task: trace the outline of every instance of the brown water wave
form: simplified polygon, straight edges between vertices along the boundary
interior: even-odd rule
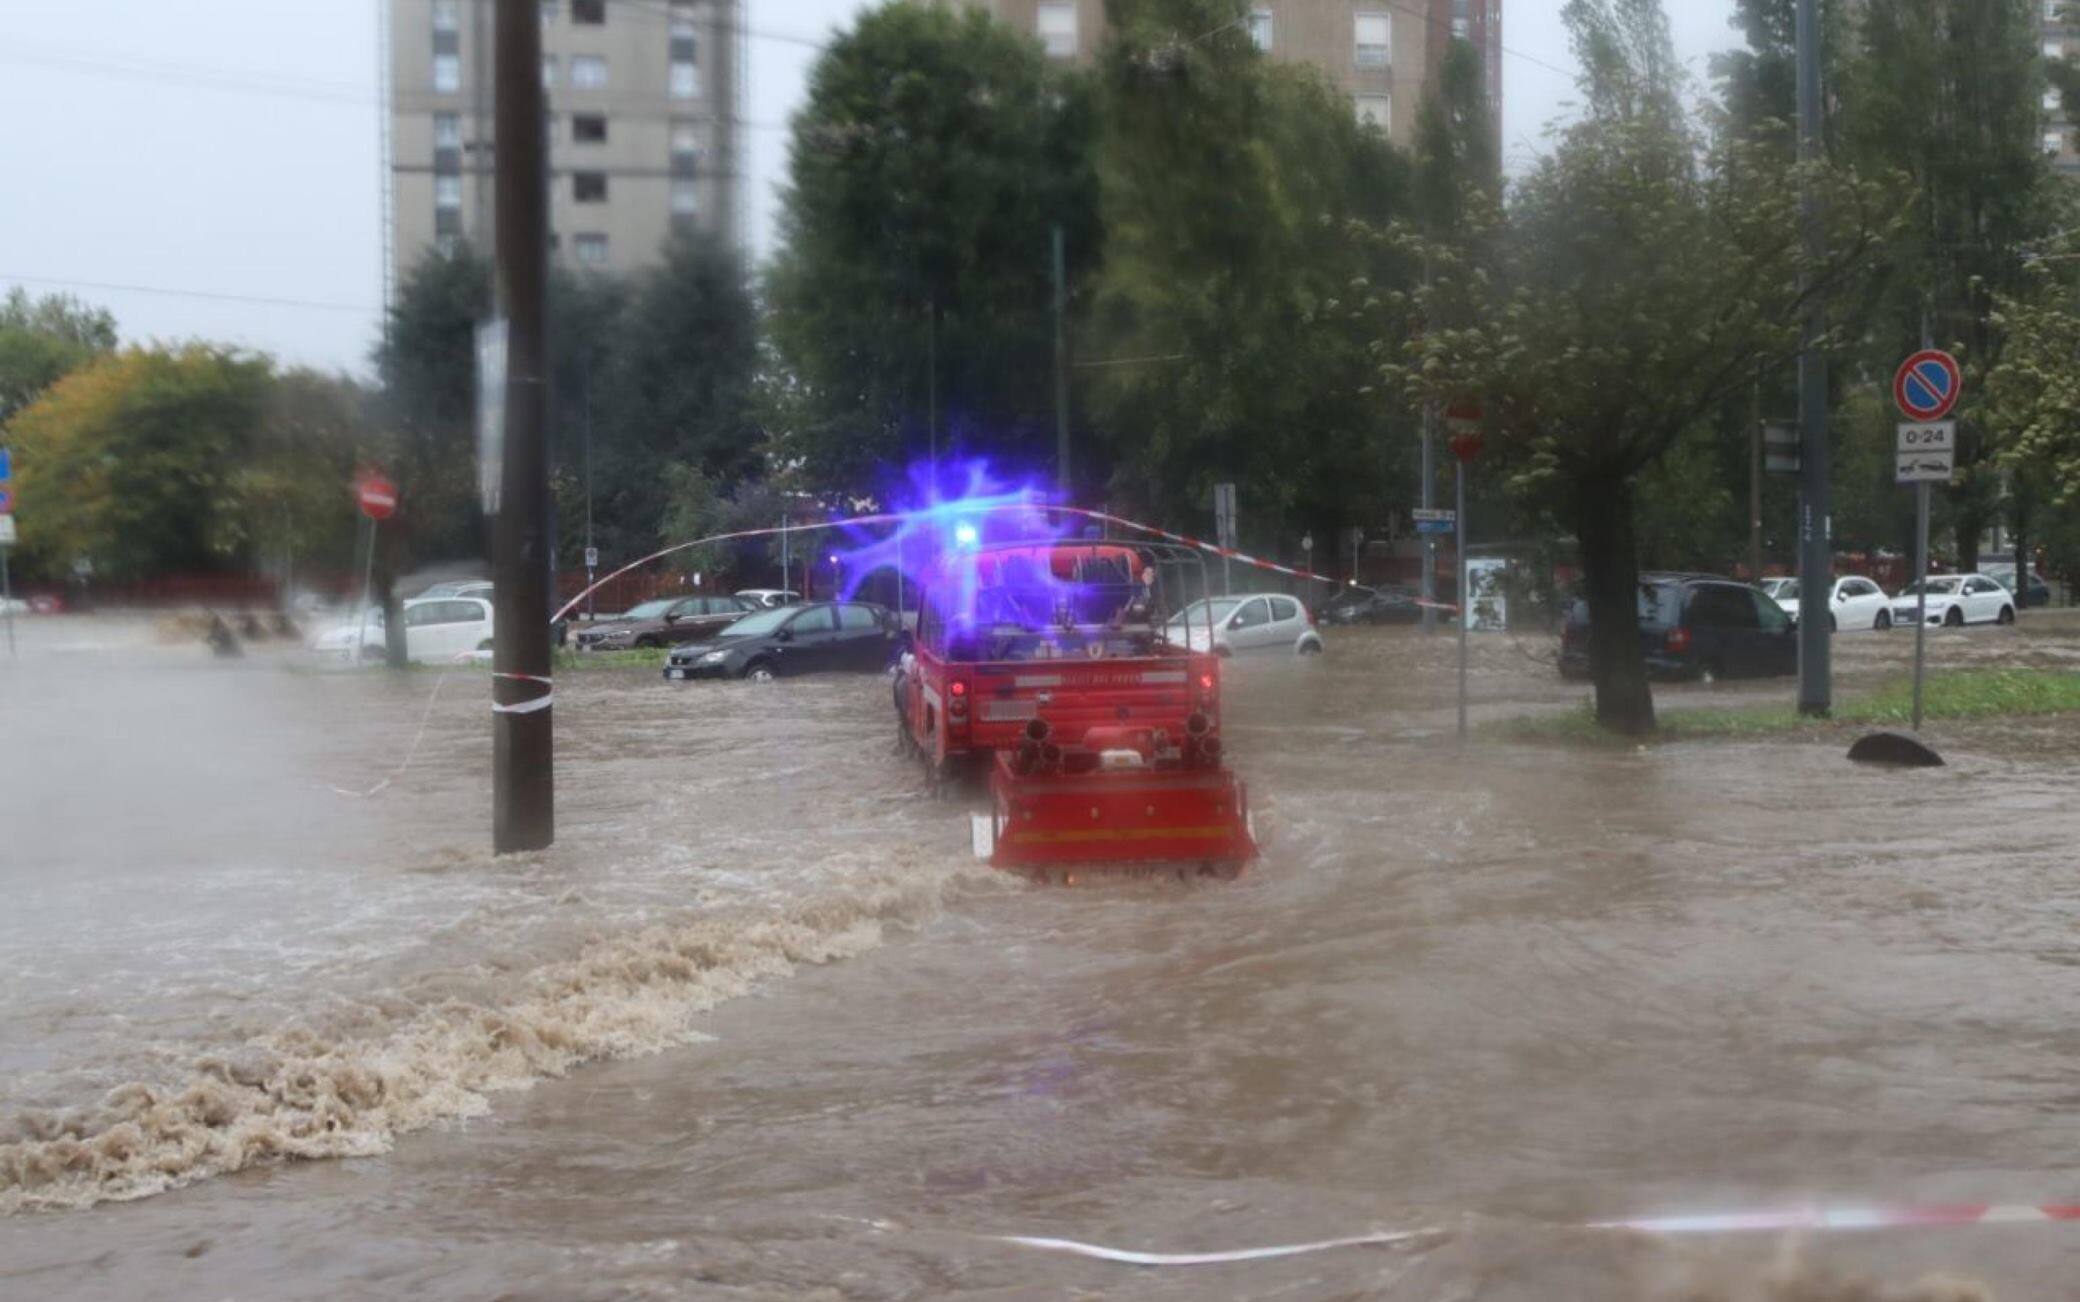
[[[747,917],[742,910],[598,940],[574,957],[524,975],[511,1001],[486,1005],[454,1000],[407,1012],[391,1027],[341,1039],[303,1025],[285,1028],[229,1053],[202,1057],[186,1082],[168,1088],[137,1081],[112,1090],[97,1107],[22,1113],[0,1124],[0,1213],[139,1198],[272,1159],[360,1157],[387,1151],[397,1135],[488,1111],[490,1093],[520,1089],[586,1062],[658,1051],[705,1038],[691,1025],[698,1015],[766,980],[868,951],[895,929],[912,929],[936,917],[964,876],[957,871],[919,865],[888,869],[788,907],[774,918]],[[381,1023],[392,1019],[373,1004],[358,1019]]]

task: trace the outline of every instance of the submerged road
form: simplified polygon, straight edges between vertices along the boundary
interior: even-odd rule
[[[1229,681],[1229,754],[1249,782],[1267,854],[1241,882],[1034,889],[969,864],[961,809],[924,799],[917,773],[892,757],[886,686],[868,678],[668,688],[650,670],[572,672],[558,685],[560,844],[539,856],[488,856],[488,697],[481,675],[315,673],[284,652],[223,664],[115,619],[25,621],[23,660],[0,669],[0,990],[0,1294],[60,1298],[1142,1297],[1692,1299],[1908,1297],[2080,1298],[2080,1226],[2006,1226],[1671,1240],[1566,1227],[1633,1216],[1850,1203],[2080,1202],[2073,1008],[2080,1005],[2080,731],[2069,718],[1934,727],[1950,767],[1907,774],[1849,767],[1838,736],[1587,752],[1451,739],[1451,645],[1401,630],[1343,632],[1320,661],[1241,663]],[[1414,1227],[1446,1232],[1393,1245],[1191,1268],[1131,1267],[1021,1249],[985,1236],[1034,1234],[1163,1252],[1218,1251]],[[2080,668],[2080,622],[2057,616],[1930,638],[1932,662]],[[1476,639],[1476,718],[1568,705],[1544,640]],[[1904,665],[1911,638],[1862,633],[1835,644],[1845,691]],[[1789,681],[1664,692],[1664,701],[1788,699]],[[389,777],[423,717],[426,739],[407,769]]]

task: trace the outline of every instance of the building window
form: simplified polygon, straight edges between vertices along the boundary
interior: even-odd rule
[[[2055,156],[2062,154],[2064,150],[2064,136],[2062,131],[2044,131],[2042,138],[2043,153]]]
[[[1453,37],[1460,40],[1470,39],[1470,18],[1462,15],[1453,17],[1451,24]]]
[[[574,89],[604,89],[608,84],[607,60],[602,56],[579,55],[571,57],[570,84]]]
[[[442,112],[433,114],[433,141],[436,149],[460,149],[462,145],[461,125],[459,113]]]
[[[2051,61],[2058,61],[2064,59],[2064,49],[2062,40],[2054,38],[2047,38],[2043,43],[2042,49],[2044,58]]]
[[[1076,56],[1078,45],[1077,11],[1075,4],[1061,0],[1051,0],[1039,4],[1037,11],[1037,32],[1047,57],[1067,59]]]
[[[689,61],[675,61],[670,64],[668,92],[670,98],[680,100],[697,98],[699,92],[699,81],[697,64]]]
[[[581,172],[573,172],[573,192],[575,201],[581,203],[594,203],[605,202],[608,197],[608,183],[607,174],[600,172]]]
[[[1273,48],[1273,15],[1269,10],[1257,9],[1251,12],[1249,19],[1249,35],[1256,49],[1267,52]]]
[[[558,67],[556,55],[544,55],[542,61],[542,84],[545,89],[553,88],[557,82]]]
[[[460,244],[460,236],[453,234],[441,234],[436,237],[435,248],[441,257],[453,257],[459,252]]]
[[[699,210],[698,182],[691,178],[682,178],[672,180],[670,195],[670,210],[675,215],[685,216],[696,214]]]
[[[461,177],[457,175],[437,175],[434,179],[434,189],[435,205],[437,209],[459,209],[462,201]]]
[[[2045,0],[2044,7],[2044,22],[2054,24],[2062,24],[2067,6],[2070,0]]]
[[[693,7],[687,0],[672,0],[669,10],[668,36],[675,39],[693,39],[697,33]]]
[[[571,135],[574,143],[605,143],[608,138],[608,120],[604,114],[574,114],[571,120]]]
[[[1391,60],[1391,39],[1390,14],[1369,12],[1355,14],[1354,21],[1355,65],[1362,68],[1387,67]]]
[[[577,262],[583,265],[596,267],[606,265],[608,258],[608,240],[606,234],[582,233],[573,236],[573,249]]]
[[[1380,93],[1364,93],[1354,97],[1356,120],[1363,126],[1386,132],[1391,131],[1391,99],[1389,95]]]
[[[431,11],[433,29],[438,32],[454,32],[458,30],[459,20],[457,0],[432,0]]]
[[[2060,91],[2056,87],[2045,90],[2042,99],[2042,107],[2045,112],[2056,115],[2061,109],[2062,104]]]
[[[606,20],[606,7],[605,0],[571,0],[571,20],[574,24],[587,25],[603,25]]]
[[[460,68],[459,55],[451,54],[436,54],[433,63],[433,88],[436,93],[457,93],[460,89]]]
[[[557,17],[558,9],[557,0],[541,0],[540,7],[542,24],[548,25],[554,22]]]

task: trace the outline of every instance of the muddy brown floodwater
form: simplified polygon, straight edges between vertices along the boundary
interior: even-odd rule
[[[1950,767],[1902,774],[1846,765],[1847,733],[1591,753],[1451,738],[1451,642],[1399,630],[1334,634],[1327,657],[1233,666],[1227,733],[1267,850],[1235,884],[1144,880],[1037,889],[971,865],[960,805],[932,803],[891,749],[888,689],[876,678],[668,688],[649,670],[573,672],[558,684],[560,841],[539,856],[488,856],[488,691],[481,673],[327,674],[276,651],[221,664],[118,619],[26,621],[22,659],[0,669],[0,1296],[48,1298],[1173,1297],[1642,1300],[2080,1298],[2080,1226],[2032,1225],[1670,1240],[1569,1227],[1632,1216],[1846,1204],[2080,1201],[2080,729],[2070,717],[1934,727]],[[1408,1243],[1221,1266],[1142,1269],[1017,1248],[988,1236],[1038,1234],[1162,1252],[1223,1250],[1411,1227],[1442,1231]],[[2080,668],[2080,620],[2049,616],[1930,639],[1933,663]],[[1476,642],[1476,718],[1570,705],[1541,638]],[[1836,645],[1844,692],[1871,686],[1911,656],[1905,633],[1845,635]],[[1783,682],[1666,690],[1662,699],[1785,700]]]

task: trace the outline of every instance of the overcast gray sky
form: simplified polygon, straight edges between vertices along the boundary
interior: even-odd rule
[[[72,292],[115,311],[127,339],[215,339],[268,351],[293,362],[365,373],[380,299],[375,0],[0,0],[0,178],[0,285]],[[771,251],[774,196],[787,160],[784,124],[798,103],[815,49],[781,37],[825,37],[873,0],[748,0],[750,81],[745,109],[752,190],[747,202],[755,254]],[[1562,112],[1573,90],[1557,0],[1505,0],[1505,144],[1513,168],[1542,146],[1543,125]],[[1679,50],[1702,77],[1704,57],[1733,43],[1730,0],[1668,0]]]

